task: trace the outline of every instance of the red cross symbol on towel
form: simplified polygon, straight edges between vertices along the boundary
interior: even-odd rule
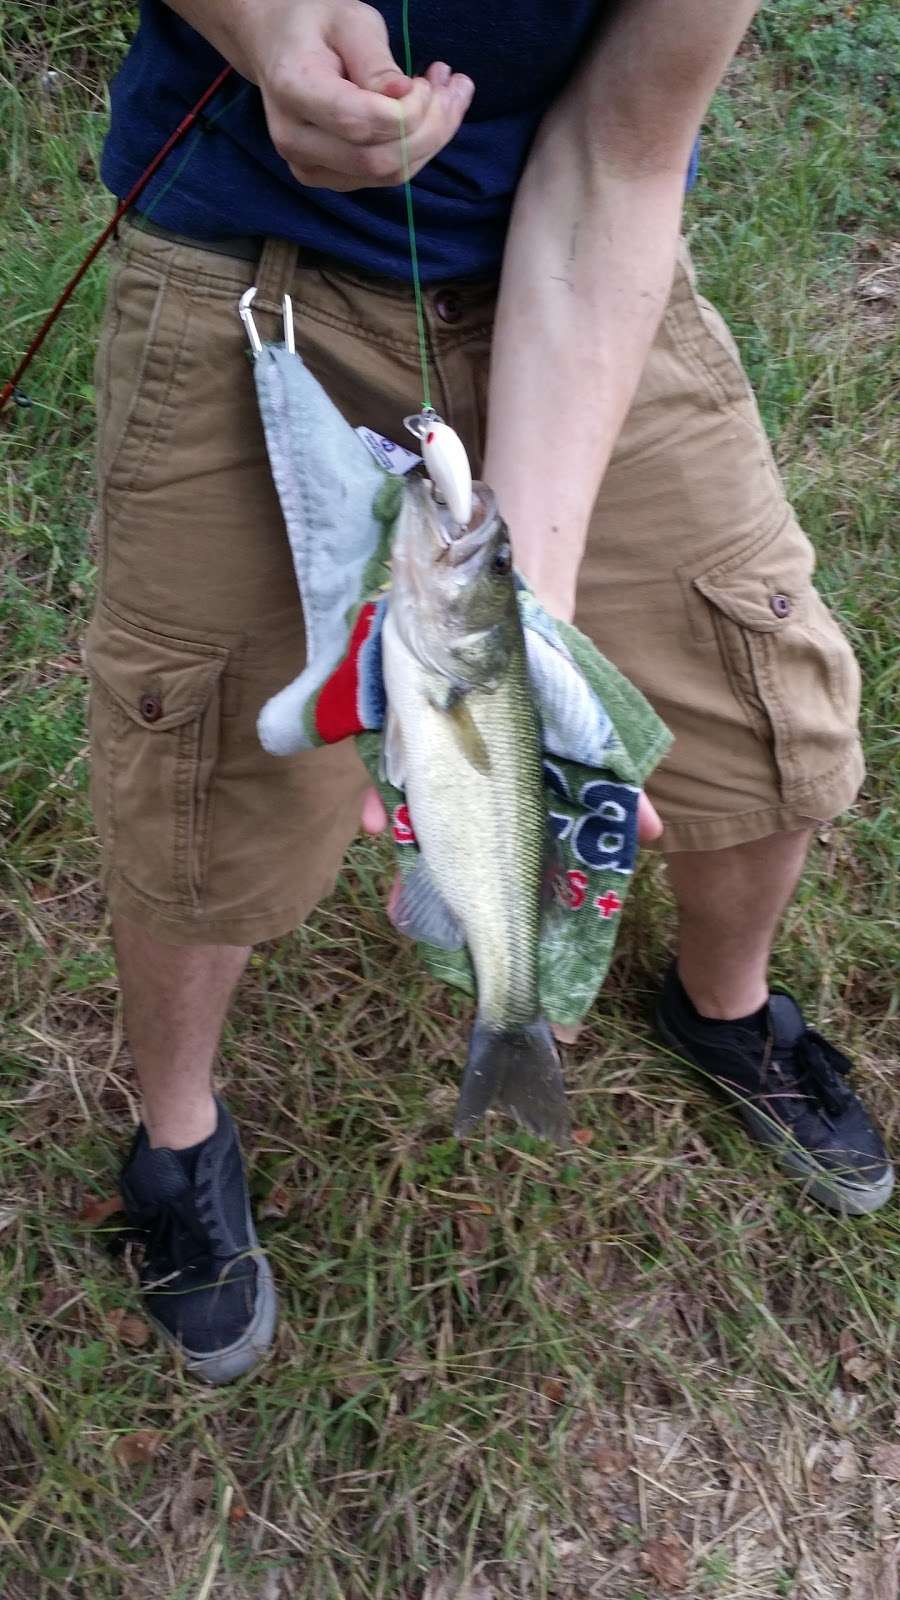
[[[623,903],[614,891],[610,890],[603,895],[595,899],[594,903],[605,920],[620,911]]]

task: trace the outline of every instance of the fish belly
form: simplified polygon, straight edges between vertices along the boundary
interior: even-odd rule
[[[388,701],[401,726],[407,803],[418,844],[442,893],[464,929],[477,980],[479,1016],[496,1027],[533,1020],[538,1014],[537,959],[545,823],[537,723],[526,682],[524,651],[494,692],[472,691],[465,704],[488,752],[488,771],[481,771],[466,757],[450,715],[431,704],[428,676],[393,630],[386,626],[384,664]]]

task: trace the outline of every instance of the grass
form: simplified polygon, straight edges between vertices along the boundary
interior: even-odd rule
[[[104,289],[101,269],[86,282],[27,380],[32,405],[3,428],[3,657],[0,704],[4,1081],[0,1109],[0,1592],[5,1600],[209,1599],[516,1600],[652,1600],[661,1593],[738,1600],[888,1600],[897,1593],[900,1481],[889,1451],[898,1426],[896,1209],[850,1224],[824,1216],[775,1173],[652,1040],[646,1017],[672,927],[657,868],[648,864],[632,897],[617,963],[591,1026],[569,1058],[576,1119],[592,1138],[561,1160],[508,1130],[461,1148],[447,1133],[466,1028],[465,1007],[429,981],[382,917],[383,853],[370,843],[353,851],[339,891],[304,929],[255,955],[224,1041],[221,1081],[242,1128],[283,1306],[277,1354],[263,1372],[219,1393],[198,1390],[148,1340],[114,1218],[91,1226],[83,1209],[111,1192],[135,1105],[86,800],[80,638],[91,593],[92,348]],[[737,334],[798,512],[820,551],[819,583],[843,617],[863,664],[868,779],[857,807],[821,836],[777,947],[775,969],[857,1057],[863,1087],[898,1149],[896,720],[898,220],[895,197],[897,13],[889,0],[847,6],[786,0],[760,19],[707,120],[701,182],[686,219],[703,286]],[[14,359],[109,211],[94,174],[104,115],[102,83],[125,13],[82,1],[66,8],[4,5],[8,44],[0,89],[2,369]]]

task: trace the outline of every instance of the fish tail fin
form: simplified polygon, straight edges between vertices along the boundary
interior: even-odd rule
[[[569,1120],[559,1056],[548,1022],[542,1018],[533,1023],[505,1028],[492,1027],[476,1017],[454,1125],[457,1136],[468,1135],[491,1105],[510,1113],[529,1130],[558,1144],[565,1144],[569,1131]]]

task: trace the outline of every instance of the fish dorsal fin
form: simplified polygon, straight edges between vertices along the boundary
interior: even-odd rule
[[[398,931],[415,940],[421,940],[445,950],[461,950],[466,944],[464,931],[457,917],[447,904],[435,881],[424,857],[420,856],[413,870],[402,880],[399,891],[390,911],[391,920]]]

